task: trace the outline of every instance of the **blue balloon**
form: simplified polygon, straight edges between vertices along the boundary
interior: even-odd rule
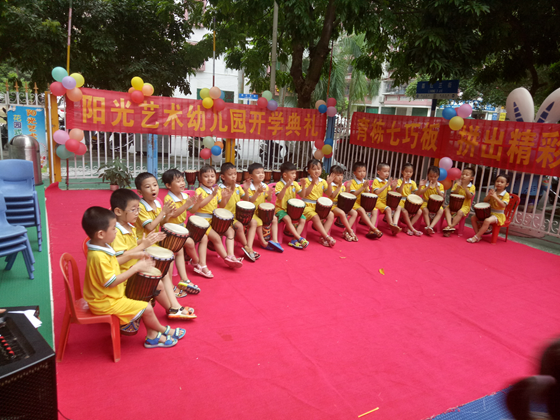
[[[327,106],[324,104],[323,104],[319,106],[318,111],[322,114],[326,113],[327,109]]]
[[[220,99],[225,100],[225,92],[223,91],[221,91]]]
[[[325,145],[328,145],[333,146],[333,139],[331,138],[326,138],[324,142]]]
[[[215,145],[213,147],[212,145],[211,151],[212,155],[217,156],[221,155],[222,154],[222,150],[219,146]]]
[[[457,116],[456,110],[454,108],[450,107],[445,107],[442,113],[442,117],[447,120],[449,120],[456,116]]]
[[[438,177],[438,181],[444,181],[447,177],[447,170],[446,170],[443,168],[439,168],[440,172],[440,176]]]

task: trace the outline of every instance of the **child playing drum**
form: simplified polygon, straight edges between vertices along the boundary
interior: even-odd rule
[[[466,217],[470,212],[472,202],[476,189],[473,183],[475,175],[474,168],[470,167],[465,167],[462,172],[460,180],[456,181],[450,194],[463,196],[464,198],[461,208],[453,213],[451,204],[444,209],[445,218],[447,222],[447,226],[443,230],[443,236],[448,237],[455,231],[455,227],[459,224],[463,217]]]
[[[396,235],[403,230],[393,221],[393,211],[389,205],[387,205],[387,195],[390,190],[397,188],[397,180],[389,177],[390,173],[390,166],[385,163],[379,163],[377,166],[377,176],[375,180],[373,180],[372,187],[373,193],[377,195],[378,197],[376,204],[376,208],[380,214],[385,214],[385,220],[389,225],[393,234]],[[401,211],[401,207],[397,205],[395,210],[395,217],[398,222],[399,215]]]
[[[350,184],[349,191],[357,197],[356,201],[353,207],[361,217],[361,220],[369,227],[369,231],[366,235],[366,238],[371,239],[378,239],[382,237],[382,232],[377,229],[376,224],[378,214],[378,210],[374,207],[369,215],[361,205],[361,193],[369,193],[369,181],[365,180],[366,174],[366,164],[359,161],[353,164],[352,172],[354,176]]]
[[[336,166],[331,167],[330,174],[332,177],[330,198],[333,200],[333,206],[332,211],[335,217],[338,217],[345,229],[343,233],[343,239],[349,242],[357,242],[358,239],[353,230],[352,227],[358,215],[356,210],[352,208],[348,211],[348,214],[342,209],[338,207],[338,202],[340,194],[346,192],[346,188],[343,183],[344,169],[340,166],[336,165]]]
[[[438,180],[440,173],[439,167],[435,166],[430,166],[428,170],[428,180],[424,179],[420,180],[420,187],[416,194],[423,197],[424,202],[421,207],[426,227],[424,228],[426,233],[430,236],[434,233],[433,227],[437,224],[443,214],[443,209],[440,205],[443,203],[444,189],[443,185]],[[429,197],[432,195],[440,196],[440,200],[433,201],[434,199],[439,197]],[[434,214],[433,219],[430,218],[430,214]]]
[[[413,165],[407,162],[403,166],[401,174],[403,179],[399,179],[395,191],[401,194],[402,196],[399,206],[402,209],[399,215],[396,211],[393,222],[398,225],[400,215],[402,214],[404,221],[408,228],[406,233],[410,236],[422,236],[422,233],[414,228],[414,224],[418,221],[422,214],[421,208],[419,208],[412,214],[407,210],[411,209],[413,210],[417,207],[413,202],[415,197],[411,197],[407,206],[407,199],[418,190],[417,185],[414,180],[411,179],[413,175]],[[422,199],[420,198],[419,202],[422,203]]]
[[[500,173],[495,180],[495,189],[490,189],[487,196],[484,198],[484,202],[490,204],[491,215],[482,220],[477,217],[476,214],[471,217],[471,223],[476,235],[466,240],[470,243],[475,243],[481,240],[481,234],[485,232],[491,225],[496,224],[498,228],[503,225],[506,219],[504,211],[509,202],[510,197],[506,189],[509,185],[510,179],[510,174]],[[478,222],[482,222],[482,224],[479,228]]]

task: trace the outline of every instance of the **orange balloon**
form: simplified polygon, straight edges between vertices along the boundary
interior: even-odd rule
[[[82,90],[81,92],[80,88],[75,87],[75,88],[68,90],[67,90],[66,94],[69,100],[73,101],[71,102],[76,102],[81,101],[83,95],[82,94]]]
[[[448,190],[452,187],[453,183],[453,181],[448,179],[443,180],[445,181],[441,181],[442,185],[444,186],[444,190]]]
[[[148,83],[144,83],[142,90],[143,94],[146,96],[150,96],[154,93],[154,89],[152,85]]]
[[[131,87],[130,89],[129,87],[128,93],[130,94],[137,89],[133,88],[135,87]]]
[[[216,146],[220,147],[222,150],[224,146],[223,147],[223,142],[221,141],[217,141],[213,144]]]

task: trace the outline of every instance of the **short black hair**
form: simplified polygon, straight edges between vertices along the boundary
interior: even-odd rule
[[[319,165],[321,169],[323,166],[323,165],[322,161],[318,160],[319,159],[311,158],[313,159],[309,160],[305,168],[308,171],[313,166]]]
[[[413,169],[414,169],[414,167],[411,163],[407,162],[402,166],[402,170],[404,170],[404,169],[409,167]]]
[[[286,161],[280,166],[280,170],[282,174],[288,172],[293,171],[297,171],[297,167],[292,162]]]
[[[111,210],[114,212],[117,207],[123,211],[124,211],[128,205],[130,201],[139,201],[140,197],[136,193],[129,189],[121,188],[114,191],[111,195],[110,200]]]
[[[471,171],[471,175],[474,179],[475,175],[475,171],[474,167],[470,166],[465,166],[467,167],[464,167],[463,171],[467,170]]]
[[[144,173],[140,173],[135,179],[135,185],[138,191],[139,189],[140,191],[143,182],[147,179],[150,178],[154,178],[157,182],[157,178],[152,174],[148,172],[142,172]]]
[[[360,161],[356,161],[353,165],[352,168],[352,172],[354,172],[360,168],[364,167],[365,169],[366,165],[364,162]]]
[[[93,239],[96,232],[101,231],[106,231],[109,227],[111,221],[116,218],[115,214],[111,211],[105,208],[97,206],[94,206],[87,209],[84,213],[82,220],[82,227],[90,239]]]
[[[377,171],[381,170],[386,167],[390,167],[390,165],[384,162],[380,162],[377,166]]]
[[[170,169],[166,171],[165,171],[162,176],[162,180],[165,185],[171,184],[174,180],[178,178],[183,178],[184,180],[184,173],[176,169]]]
[[[439,178],[441,171],[440,173],[440,168],[436,166],[432,165],[433,166],[430,166],[428,170],[428,174],[432,172],[433,173],[437,174]]]
[[[330,174],[344,174],[344,170],[341,166],[337,165],[333,166],[332,166],[330,170]]]
[[[221,167],[220,169],[220,173],[223,174],[229,170],[234,169],[236,169],[235,165],[229,162],[225,162]]]
[[[260,163],[256,162],[250,165],[249,164],[248,170],[249,174],[252,174],[255,170],[260,169],[264,169],[264,166]]]
[[[494,181],[495,182],[498,178],[502,177],[506,179],[506,183],[509,184],[511,181],[511,175],[508,173],[502,172],[497,175]]]
[[[199,172],[199,176],[207,172],[211,172],[212,170],[216,175],[216,171],[214,167],[210,165],[204,165],[200,168]],[[199,180],[200,182],[200,179]]]

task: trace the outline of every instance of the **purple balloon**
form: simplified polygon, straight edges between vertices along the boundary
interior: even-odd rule
[[[65,88],[69,90],[75,88],[77,83],[75,79],[74,78],[70,76],[67,76],[62,79],[62,84]]]
[[[327,115],[330,117],[334,117],[337,113],[336,107],[332,106],[327,108]]]
[[[269,100],[268,103],[267,108],[271,111],[275,111],[278,107],[278,103],[274,100]]]
[[[69,136],[67,132],[63,130],[58,130],[53,134],[53,138],[55,142],[61,145],[64,145],[69,138]]]

